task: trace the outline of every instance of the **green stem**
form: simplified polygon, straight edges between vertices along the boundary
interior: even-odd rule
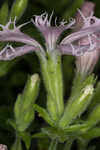
[[[12,145],[11,150],[22,150],[21,140],[19,136],[16,136],[16,140],[14,144]]]
[[[67,141],[64,147],[64,150],[71,150],[72,144],[74,139],[69,139],[71,140]]]
[[[57,140],[52,140],[51,142],[48,150],[57,150],[57,142],[58,144]]]

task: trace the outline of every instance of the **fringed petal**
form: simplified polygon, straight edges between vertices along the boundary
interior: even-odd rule
[[[37,49],[33,46],[26,45],[18,47],[15,48],[10,45],[6,45],[6,47],[2,48],[4,49],[0,51],[0,60],[5,60],[3,61],[10,60],[11,60],[19,56],[21,56],[28,53],[32,52],[36,50]]]
[[[67,45],[62,44],[57,47],[60,51],[63,56],[63,54],[67,55],[80,56],[82,56],[86,51],[87,53],[87,50],[90,52],[94,50],[96,46],[97,48],[97,45],[94,45],[94,47],[90,47],[90,44],[84,45],[78,46],[80,45],[70,44],[65,44]]]
[[[61,43],[63,44],[67,44],[73,42],[77,40],[81,40],[79,39],[82,38],[86,36],[90,35],[94,33],[100,32],[100,19],[94,16],[93,17],[93,13],[92,11],[90,16],[86,18],[83,13],[79,10],[78,10],[82,18],[84,23],[80,30],[71,34],[63,39]]]
[[[75,32],[66,37],[62,40],[61,44],[66,44],[71,43],[77,40],[79,40],[79,39],[89,35],[92,35],[94,33],[100,32],[100,23],[99,25],[95,25],[81,30],[77,32]]]
[[[98,49],[93,50],[95,51],[89,52],[84,53],[84,55],[76,57],[76,64],[77,72],[79,72],[83,74],[83,73],[87,73],[85,74],[89,73],[88,74],[92,72],[94,68],[94,67],[96,64],[99,58],[100,54],[100,50]]]
[[[57,17],[55,20],[55,26],[52,26],[51,23],[52,18],[53,14],[53,12],[49,18],[47,13],[43,13],[43,14],[39,16],[35,15],[34,18],[35,19],[31,19],[32,23],[38,28],[43,35],[45,39],[46,43],[46,45],[47,49],[52,51],[53,50],[56,48],[56,43],[60,35],[63,31],[68,29],[72,27],[75,23],[75,20],[71,20],[71,21],[70,23],[66,25],[67,21],[66,23],[63,19],[59,24],[58,26],[56,22],[57,21]]]
[[[21,25],[17,27],[16,28],[15,22],[16,24],[15,19],[13,23],[11,20],[10,18],[10,20],[6,25],[6,26],[0,24],[0,26],[2,29],[2,31],[0,31],[0,41],[3,42],[9,41],[14,42],[14,41],[17,42],[25,43],[26,44],[37,47],[41,47],[39,43],[35,40],[33,39],[29,36],[21,32],[20,29],[21,27],[27,24],[27,23]],[[11,25],[13,25],[13,29],[10,29]]]

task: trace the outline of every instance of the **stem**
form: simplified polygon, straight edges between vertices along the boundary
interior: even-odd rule
[[[64,147],[64,150],[71,150],[72,144],[74,139],[69,139],[71,140],[67,141]]]
[[[16,134],[16,139],[14,144],[12,145],[11,150],[22,150],[21,140],[19,136],[17,135]]]
[[[57,142],[58,144],[57,140],[52,140],[51,142],[48,150],[56,150],[57,148]]]

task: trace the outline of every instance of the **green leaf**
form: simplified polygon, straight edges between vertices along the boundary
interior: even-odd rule
[[[8,17],[8,13],[9,9],[8,6],[8,2],[6,0],[1,7],[0,12],[0,24],[1,24],[5,25],[7,21]]]
[[[27,132],[21,132],[18,134],[22,137],[21,138],[24,142],[26,146],[27,150],[29,150],[31,143],[31,135]]]
[[[87,124],[91,127],[95,126],[96,124],[100,122],[100,105],[99,103],[96,107],[95,105],[95,109],[94,107],[93,109],[89,114],[86,120]]]
[[[32,137],[33,138],[46,138],[47,137],[44,133],[40,132],[40,133],[33,134]]]
[[[62,143],[68,139],[70,134],[67,133],[69,132],[66,132],[63,130],[52,127],[47,127],[43,128],[40,130],[52,140],[57,140],[61,143]]]
[[[98,127],[94,127],[96,128],[93,128],[82,134],[81,137],[87,140],[91,140],[95,138],[100,137],[100,128]]]
[[[94,91],[94,94],[92,99],[92,103],[90,104],[88,109],[88,113],[92,111],[92,110],[96,105],[100,103],[100,82],[98,82],[96,87]]]
[[[39,116],[43,118],[47,123],[54,127],[56,125],[54,121],[53,123],[53,121],[48,113],[45,109],[41,107],[36,104],[34,104],[34,108],[39,114]]]
[[[15,0],[12,6],[11,11],[9,17],[11,17],[13,20],[16,16],[17,18],[15,19],[19,20],[23,14],[26,9],[28,4],[28,0]]]
[[[9,118],[7,122],[16,130],[16,124],[14,120],[10,119]]]
[[[77,8],[80,8],[84,1],[85,0],[76,0],[78,1],[75,0],[71,2],[73,3],[69,6],[68,10],[67,8],[63,15],[65,19],[66,17],[67,19],[75,14],[77,10]]]
[[[14,61],[2,61],[4,62],[0,61],[0,77],[1,77],[7,74],[14,65],[16,64],[17,60],[12,60]],[[0,47],[0,49],[1,49],[1,48]]]

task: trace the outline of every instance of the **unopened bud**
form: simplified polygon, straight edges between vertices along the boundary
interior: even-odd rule
[[[13,20],[16,16],[18,21],[19,18],[20,20],[20,18],[23,14],[27,6],[28,0],[15,0],[13,5],[11,9],[11,10],[10,16]]]
[[[60,122],[59,126],[64,129],[65,128],[70,124],[72,123],[72,121],[76,119],[76,117],[80,116],[86,109],[89,104],[90,104],[93,93],[94,87],[93,89],[93,85],[87,85],[86,87],[82,89],[79,95],[77,96],[76,97],[73,101],[66,106],[64,114],[61,119]]]

